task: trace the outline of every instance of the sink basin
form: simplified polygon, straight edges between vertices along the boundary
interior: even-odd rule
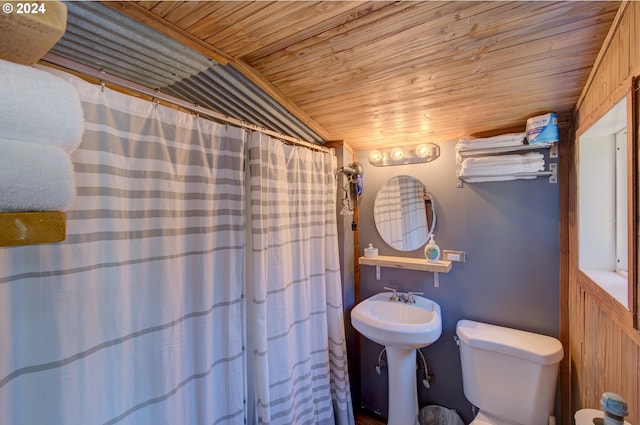
[[[442,331],[441,310],[439,305],[430,299],[415,295],[415,304],[406,303],[402,301],[390,301],[391,292],[383,292],[366,299],[355,306],[351,313],[351,318],[354,328],[367,338],[381,345],[407,349],[413,349],[425,347],[436,341],[440,336]]]

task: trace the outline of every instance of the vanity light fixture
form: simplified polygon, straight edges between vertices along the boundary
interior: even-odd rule
[[[424,163],[432,161],[439,157],[440,153],[440,149],[438,145],[431,143],[423,143],[418,145],[404,146],[389,148],[373,149],[369,154],[369,163],[375,166],[387,166],[409,164],[420,163]]]

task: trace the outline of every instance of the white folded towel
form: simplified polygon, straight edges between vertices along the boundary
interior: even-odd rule
[[[485,176],[501,176],[520,173],[535,172],[545,170],[544,154],[536,152],[532,152],[525,154],[519,154],[495,156],[490,156],[474,158],[468,158],[463,161],[459,175],[462,177]]]
[[[482,138],[460,139],[458,143],[458,151],[467,151],[477,149],[482,149],[502,147],[514,147],[523,145],[526,137],[526,132],[520,133],[510,133],[486,138]]]
[[[47,72],[30,67],[0,60],[0,138],[57,146],[69,153],[76,149],[80,142],[84,129],[84,121],[82,108],[77,91],[72,84]]]
[[[69,208],[75,196],[75,176],[72,163],[68,154],[58,147],[41,145],[25,142],[0,139],[0,211],[8,212],[27,211],[65,211]]]

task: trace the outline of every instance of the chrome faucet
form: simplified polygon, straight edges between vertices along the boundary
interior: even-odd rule
[[[391,301],[398,301],[412,304],[417,303],[413,295],[423,295],[423,291],[411,291],[407,292],[406,296],[402,293],[399,295],[396,289],[390,287],[384,286],[384,290],[385,289],[393,292],[392,296],[388,299]]]
[[[388,290],[393,292],[392,296],[390,297],[390,301],[398,301],[400,300],[398,296],[397,291],[396,289],[384,286],[384,289]]]
[[[423,292],[421,291],[410,291],[407,293],[408,295],[405,301],[406,303],[410,303],[412,304],[417,302],[413,296],[414,295],[423,295]]]

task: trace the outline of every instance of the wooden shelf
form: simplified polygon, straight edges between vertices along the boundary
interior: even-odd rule
[[[66,218],[64,212],[21,212],[11,213],[5,212],[0,214],[0,246],[14,246],[47,243],[63,241],[66,237]]]
[[[440,260],[437,264],[428,262],[426,259],[391,256],[379,256],[375,257],[359,257],[359,264],[364,265],[387,267],[393,268],[417,270],[439,273],[446,273],[450,271],[452,267],[452,262],[448,261]]]
[[[25,65],[33,65],[45,55],[58,41],[65,33],[67,22],[67,6],[59,1],[48,1],[46,2],[36,2],[43,7],[42,11],[33,9],[36,3],[28,3],[31,7],[23,13],[18,12],[19,9],[0,14],[0,38],[2,42],[0,46],[0,58],[12,62]],[[19,3],[11,1],[7,5],[12,5],[15,9]],[[46,11],[43,9],[46,3]],[[25,1],[24,6],[28,6]]]

